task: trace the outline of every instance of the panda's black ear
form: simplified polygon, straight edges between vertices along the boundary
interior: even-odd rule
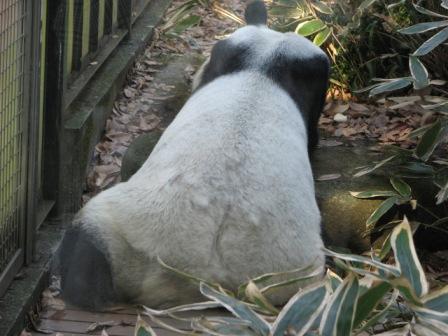
[[[266,6],[264,2],[260,0],[256,0],[249,3],[246,8],[245,13],[245,19],[247,24],[250,25],[267,25],[267,21],[268,17]]]

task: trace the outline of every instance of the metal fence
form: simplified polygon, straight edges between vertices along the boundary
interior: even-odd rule
[[[26,144],[25,140],[26,120],[24,85],[26,79],[25,68],[26,64],[25,53],[26,47],[25,43],[26,31],[27,8],[25,0],[3,0],[0,4],[0,274],[6,273],[7,268],[14,269],[23,261],[24,221],[24,213],[26,161]]]
[[[51,209],[57,194],[57,177],[59,135],[67,108],[76,98],[95,73],[130,31],[132,24],[151,0],[0,0],[0,298],[20,268],[32,259],[35,231]]]

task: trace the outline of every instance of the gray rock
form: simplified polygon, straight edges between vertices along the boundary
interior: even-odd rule
[[[122,161],[121,172],[121,181],[127,181],[143,164],[149,156],[160,137],[162,133],[158,132],[153,132],[149,133],[146,133],[139,136],[132,142],[125,154]]]

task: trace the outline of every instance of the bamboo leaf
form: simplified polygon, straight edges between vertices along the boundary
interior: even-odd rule
[[[385,332],[382,332],[375,335],[377,336],[415,336],[415,335],[411,333],[411,328],[409,324],[406,324],[404,327],[400,328],[393,329]]]
[[[357,334],[358,334],[371,327],[375,325],[387,315],[389,310],[393,303],[397,300],[399,292],[395,290],[392,295],[386,306],[379,312],[372,317],[362,325],[362,327],[358,330]]]
[[[441,5],[443,8],[448,9],[448,0],[442,0]]]
[[[400,175],[400,176],[405,177],[414,178],[429,177],[434,175],[434,171],[433,167],[422,162],[411,162],[398,166],[399,169]]]
[[[448,326],[448,312],[441,312],[433,310],[423,307],[414,306],[412,309],[417,315],[420,319],[431,320],[437,321],[443,323],[445,326],[444,330],[447,330]]]
[[[305,281],[308,281],[317,277],[319,277],[323,274],[321,269],[317,269],[312,273],[308,274],[308,275],[295,278],[289,279],[275,283],[268,285],[262,288],[261,291],[263,294],[274,289],[283,287]]]
[[[448,181],[444,184],[446,185],[442,185],[440,190],[439,191],[436,195],[436,205],[439,205],[443,203],[447,200],[448,200]]]
[[[350,191],[350,193],[353,197],[361,199],[365,199],[382,197],[386,197],[399,196],[395,191],[386,190],[384,191],[372,191],[354,192]]]
[[[200,16],[194,15],[189,15],[184,18],[183,19],[178,21],[168,32],[177,35],[190,28],[199,24],[202,18]]]
[[[214,301],[206,301],[208,302],[203,302],[199,303],[189,304],[178,306],[163,310],[157,310],[149,308],[144,306],[144,308],[145,312],[151,315],[160,316],[168,315],[181,312],[190,311],[197,311],[204,310],[221,307],[222,306],[218,303]]]
[[[330,283],[332,291],[334,292],[339,286],[342,282],[343,280],[335,273],[328,269],[327,272],[327,277]]]
[[[325,3],[321,1],[316,1],[312,3],[312,6],[319,12],[324,14],[328,14],[328,15],[333,13],[333,12],[332,8]]]
[[[312,325],[323,309],[329,297],[329,294],[325,282],[320,282],[313,286],[310,286],[293,296],[282,310],[273,325],[272,330],[272,336],[281,336],[286,335],[289,330],[294,330],[294,335],[304,335]]]
[[[360,12],[361,12],[373,5],[374,3],[378,1],[379,0],[365,0],[359,5],[358,10]]]
[[[282,6],[272,6],[269,11],[269,15],[273,17],[278,17],[286,19],[296,19],[302,17],[303,13],[303,11],[296,7]]]
[[[157,334],[155,332],[148,323],[147,323],[139,316],[138,316],[136,325],[134,331],[134,336],[157,336]]]
[[[399,276],[400,274],[399,270],[396,267],[382,263],[373,259],[362,256],[351,254],[338,253],[327,249],[324,249],[325,254],[339,259],[351,262],[360,263],[367,266],[372,266],[376,268],[380,269],[387,273],[387,274],[395,276]]]
[[[319,329],[319,333],[322,335],[332,335],[336,336],[341,335],[350,335],[351,328],[359,290],[359,282],[355,275],[352,273],[344,279],[343,283],[340,285],[331,297],[329,302],[324,310]]]
[[[331,30],[329,27],[326,27],[314,36],[313,42],[315,45],[320,46],[325,43],[330,36],[332,31]]]
[[[441,289],[433,292],[425,296],[422,301],[425,307],[432,310],[440,312],[448,312],[448,286],[446,286]]]
[[[362,176],[370,173],[396,158],[399,155],[393,155],[379,162],[372,166],[365,167],[359,171],[355,174],[354,173],[354,177],[360,177]]]
[[[394,196],[390,197],[381,203],[378,207],[370,216],[367,220],[365,225],[369,228],[373,225],[384,215],[398,202],[399,198]]]
[[[390,284],[385,282],[380,282],[380,283],[370,288],[360,297],[358,305],[356,311],[354,322],[354,328],[357,328],[374,310],[382,300],[386,294],[393,288]]]
[[[401,296],[407,301],[417,306],[421,306],[422,304],[421,300],[416,293],[410,282],[407,278],[403,277],[398,277],[393,279],[389,279],[388,282],[389,283],[400,292]]]
[[[211,286],[217,286],[214,284],[210,283],[205,280],[190,274],[177,269],[173,267],[168,265],[159,257],[157,257],[157,260],[160,265],[167,270],[181,277],[191,281],[198,284],[202,282],[206,283]]]
[[[408,78],[398,78],[380,85],[372,89],[369,94],[370,97],[381,94],[389,92],[398,90],[406,87],[412,84],[412,80]]]
[[[418,58],[414,56],[410,56],[409,59],[409,66],[411,73],[411,74],[414,79],[414,88],[417,90],[424,88],[428,86],[429,86],[429,74],[426,68],[423,64]]]
[[[401,196],[406,197],[406,198],[411,197],[411,193],[412,191],[410,186],[404,181],[400,178],[398,178],[392,177],[390,180],[391,183],[394,188]]]
[[[321,20],[319,19],[314,19],[307,21],[303,22],[298,25],[295,32],[303,36],[308,36],[318,32],[328,26]]]
[[[313,266],[315,265],[311,264],[304,267],[288,271],[281,272],[267,273],[250,280],[251,281],[258,285],[261,285],[269,281],[271,286],[276,277],[283,280],[280,282],[283,282],[286,276],[290,279],[296,279],[301,278],[297,275],[306,274],[301,277],[306,279],[308,275],[314,273]],[[249,282],[239,285],[238,292],[238,297],[243,297],[247,286]]]
[[[399,33],[406,34],[417,34],[422,33],[443,27],[448,26],[448,20],[444,20],[446,21],[437,21],[420,23],[403,29],[398,30]]]
[[[337,316],[341,306],[343,298],[346,293],[350,279],[354,277],[347,277],[330,298],[330,302],[327,305],[324,311],[319,328],[319,334],[324,335],[335,335],[334,329],[336,328]]]
[[[413,3],[414,8],[419,12],[423,14],[435,17],[443,18],[447,18],[448,20],[448,16],[437,13],[433,11],[431,11],[415,3]]]
[[[443,43],[448,39],[448,27],[442,30],[423,43],[413,54],[413,56],[423,56],[427,54]]]
[[[250,281],[246,287],[245,293],[247,298],[253,303],[260,307],[263,310],[270,313],[275,315],[279,313],[278,309],[275,308],[262,293],[259,288],[258,288],[254,282]]]
[[[415,151],[416,155],[424,161],[427,161],[441,140],[441,136],[443,132],[442,122],[439,120],[433,124],[423,135],[418,144]]]
[[[262,335],[268,335],[270,331],[270,327],[268,323],[261,318],[260,316],[250,309],[247,305],[240,301],[222,293],[217,291],[211,287],[204,283],[200,283],[200,290],[203,295],[210,299],[220,303],[224,307],[236,316],[251,323],[250,326],[254,331],[258,332]]]
[[[417,296],[420,297],[427,294],[428,290],[428,284],[424,272],[417,255],[413,241],[411,228],[407,219],[405,217],[401,224],[394,228],[391,237],[391,244],[397,265],[401,272],[401,275],[407,279],[410,283]]]
[[[336,336],[343,336],[350,335],[352,332],[355,315],[355,312],[357,308],[359,292],[359,282],[357,276],[349,276],[350,280],[347,287],[346,293],[343,298],[342,304],[338,313],[336,327]]]

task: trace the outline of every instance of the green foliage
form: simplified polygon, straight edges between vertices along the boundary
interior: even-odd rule
[[[364,333],[371,334],[373,326],[377,335],[407,335],[411,333],[416,336],[441,335],[448,329],[448,286],[429,292],[429,286],[422,267],[416,253],[410,226],[406,218],[394,228],[389,238],[380,250],[371,252],[367,257],[340,253],[326,250],[327,255],[333,258],[344,274],[343,278],[329,270],[325,276],[318,275],[311,269],[303,278],[316,277],[315,281],[296,293],[280,311],[276,307],[272,310],[268,297],[263,294],[261,288],[264,282],[279,274],[271,274],[253,279],[241,287],[246,289],[246,293],[239,296],[217,286],[210,286],[202,282],[199,283],[201,293],[210,301],[163,310],[145,309],[145,313],[155,322],[176,332],[176,329],[160,321],[157,317],[166,316],[187,321],[183,318],[177,317],[177,313],[191,310],[198,311],[218,307],[223,307],[234,316],[205,316],[191,319],[192,331],[178,330],[179,333],[201,335],[242,335],[275,336],[292,335],[323,336],[332,335],[349,336]],[[153,330],[139,320],[137,328],[142,336],[155,335]],[[393,182],[397,192],[407,195],[410,189],[403,181],[397,180]],[[396,264],[390,265],[381,260],[392,252]],[[297,270],[286,273],[294,274]]]
[[[399,33],[406,35],[421,35],[429,32],[433,35],[425,40],[409,57],[409,70],[412,77],[403,77],[383,82],[378,83],[369,88],[370,90],[369,96],[373,96],[399,90],[408,87],[412,82],[415,90],[421,90],[431,85],[429,77],[429,72],[423,63],[419,58],[430,53],[444,43],[448,41],[448,15],[444,15],[440,13],[429,10],[419,5],[414,3],[414,8],[418,13],[432,17],[442,18],[445,20],[437,21],[431,21],[414,24],[414,25],[398,30]],[[442,9],[443,2],[440,4]],[[448,104],[448,99],[445,100]],[[440,31],[433,33],[438,30]]]
[[[425,7],[407,0],[400,1],[392,0],[373,0],[335,1],[322,0],[274,0],[270,6],[270,12],[274,29],[294,31],[310,38],[317,45],[322,47],[333,61],[332,84],[353,91],[366,86],[372,78],[397,78],[393,80],[375,83],[370,89],[374,89],[371,96],[406,88],[412,84],[419,90],[432,84],[429,79],[427,67],[429,66],[431,73],[448,77],[448,69],[444,69],[447,47],[439,47],[448,37],[448,16],[443,13],[443,2],[432,0],[424,1]],[[431,52],[431,56],[424,57],[423,62],[417,58],[437,48],[439,53]],[[407,78],[399,77],[410,68],[412,77]],[[433,39],[427,37],[427,33],[438,32]],[[412,61],[407,63],[408,55],[413,53]],[[431,19],[428,23],[428,14]]]
[[[199,16],[191,14],[197,6],[207,7],[211,4],[209,0],[189,0],[182,3],[167,14],[167,18],[161,29],[165,34],[174,36],[178,36],[187,29],[197,25],[200,23],[201,19]]]
[[[428,199],[415,199],[410,185],[404,180],[423,182],[427,190],[435,189],[433,202],[434,206],[441,206],[448,202],[448,160],[438,157],[434,154],[437,148],[446,143],[448,136],[448,120],[442,117],[434,123],[416,130],[409,136],[414,137],[420,137],[416,147],[412,150],[406,150],[393,146],[389,148],[387,157],[379,162],[375,162],[368,166],[360,167],[358,172],[353,176],[358,177],[375,172],[379,172],[391,177],[390,179],[392,190],[372,190],[357,192],[351,192],[352,196],[362,199],[377,198],[386,198],[372,214],[366,222],[366,231],[370,232],[378,221],[393,207],[408,204],[413,210],[420,208],[432,218],[432,222],[422,224],[439,230],[448,231],[448,213],[440,218],[423,205],[428,203]]]

